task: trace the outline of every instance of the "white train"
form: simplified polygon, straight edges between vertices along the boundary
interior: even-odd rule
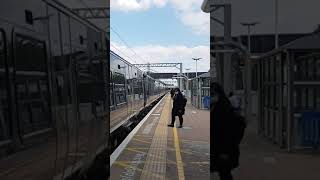
[[[101,172],[108,170],[108,166],[109,116],[109,106],[107,86],[109,75],[108,70],[109,40],[105,31],[78,16],[63,5],[53,0],[2,0],[0,7],[0,179],[4,180],[27,179],[43,180],[48,179],[65,179],[70,176],[76,179],[88,173],[92,173],[92,167],[100,167]]]
[[[108,176],[109,170],[109,130],[118,127],[131,116],[137,113],[155,99],[165,92],[165,84],[151,78],[116,54],[110,51],[109,41],[106,31],[83,19],[62,4],[54,0],[2,0],[0,7],[0,180],[19,180],[24,179],[41,180],[52,179],[56,180],[67,179],[84,179],[89,176],[92,180]]]

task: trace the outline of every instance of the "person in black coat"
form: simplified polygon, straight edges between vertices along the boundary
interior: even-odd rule
[[[211,105],[211,115],[210,113],[211,120],[210,127],[211,131],[211,136],[210,140],[211,145],[210,152],[211,156],[210,169],[211,172],[218,172],[221,180],[232,180],[233,178],[231,172],[233,169],[239,166],[239,154],[240,156],[239,147],[239,143],[238,138],[236,133],[238,126],[238,124],[233,116],[232,106],[223,89],[218,83],[211,83],[211,93],[212,98]]]
[[[167,125],[173,128],[175,120],[175,116],[178,116],[179,118],[180,124],[179,128],[181,128],[183,124],[183,116],[185,112],[184,102],[185,100],[179,88],[176,88],[175,91],[173,98],[173,102],[172,115],[172,119],[171,124]]]
[[[171,95],[171,97],[172,99],[175,93],[175,90],[173,89],[171,89],[170,93]]]

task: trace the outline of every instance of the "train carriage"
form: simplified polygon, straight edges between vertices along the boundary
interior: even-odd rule
[[[165,84],[152,78],[117,55],[109,50],[109,40],[107,32],[80,17],[62,4],[54,0],[5,0],[0,7],[0,179],[16,180],[25,179],[53,179],[57,180],[70,178],[78,179],[98,173],[108,173],[109,147],[109,129],[114,129],[130,117],[137,113],[166,91]]]
[[[81,18],[60,3],[52,0],[32,0],[28,1],[14,0],[6,0],[0,8],[0,84],[1,99],[0,120],[1,124],[0,153],[0,179],[64,179],[81,171],[85,171],[89,165],[93,163],[98,155],[104,153],[107,160],[108,155],[103,152],[107,149],[109,123],[104,116],[109,103],[104,85],[108,79],[108,75],[104,75],[107,64],[108,40],[105,32],[89,22]]]
[[[111,133],[138,112],[151,103],[166,92],[165,85],[163,82],[154,79],[130,63],[120,56],[115,53],[111,51],[110,54],[110,74],[111,78],[110,85],[110,109],[111,111],[110,118]]]

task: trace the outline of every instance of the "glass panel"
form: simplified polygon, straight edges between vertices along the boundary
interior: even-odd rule
[[[307,101],[306,103],[307,97],[307,88],[301,88],[302,90],[301,95],[300,99],[301,97],[301,108],[304,109],[307,107]]]
[[[50,44],[51,60],[54,65],[50,68],[53,72],[52,82],[53,86],[53,100],[56,107],[55,114],[56,112],[55,124],[57,132],[57,140],[58,144],[57,147],[57,154],[55,166],[55,174],[63,173],[63,171],[65,164],[65,157],[67,153],[68,134],[67,133],[68,129],[67,122],[67,115],[66,113],[68,109],[67,105],[70,99],[67,94],[68,87],[67,78],[64,72],[66,68],[67,64],[65,58],[62,53],[61,42],[60,28],[59,13],[54,7],[48,6],[48,14],[50,14],[49,28],[50,30]]]
[[[112,76],[112,72],[110,72],[110,81],[109,85],[110,83],[109,90],[110,102],[110,106],[114,106],[114,100],[113,93],[114,95],[113,90],[113,84],[114,82]]]
[[[18,107],[18,115],[21,122],[22,120],[22,133],[24,134],[43,129],[51,126],[51,118],[49,110],[49,102],[47,68],[45,43],[22,35],[17,35],[16,38],[16,86],[18,94],[18,102],[20,109]],[[29,114],[30,121],[23,120],[25,113]],[[42,82],[42,89],[44,89],[41,94],[39,83]],[[25,126],[28,129],[24,129]]]
[[[115,95],[116,103],[117,105],[122,103],[126,102],[126,93],[125,82],[125,78],[123,74],[118,73],[114,73],[113,76],[113,80],[115,84]]]
[[[314,109],[315,108],[314,105],[314,99],[315,101],[314,93],[314,89],[316,88],[312,87],[309,87],[308,90],[308,108],[310,109]]]

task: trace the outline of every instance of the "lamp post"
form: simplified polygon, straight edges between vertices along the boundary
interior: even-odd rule
[[[245,67],[245,87],[245,105],[246,103],[245,113],[248,120],[252,119],[251,118],[251,26],[254,26],[260,23],[258,22],[246,22],[244,23],[240,23],[244,26],[247,26],[248,30],[248,36],[247,34],[248,40],[248,49],[247,59]]]
[[[248,42],[248,51],[250,55],[251,53],[251,26],[254,26],[260,23],[258,22],[242,22],[244,23],[240,23],[242,24],[240,25],[247,26],[248,30],[248,36],[247,34]]]
[[[188,72],[190,69],[191,68],[187,68],[185,69],[187,73],[186,86],[186,94],[188,98],[189,96],[188,97],[189,90],[189,79]]]
[[[203,58],[191,58],[196,61],[196,78],[197,76],[197,61],[198,61]]]
[[[275,0],[274,4],[275,2],[275,49],[279,48],[278,47],[278,0]]]

